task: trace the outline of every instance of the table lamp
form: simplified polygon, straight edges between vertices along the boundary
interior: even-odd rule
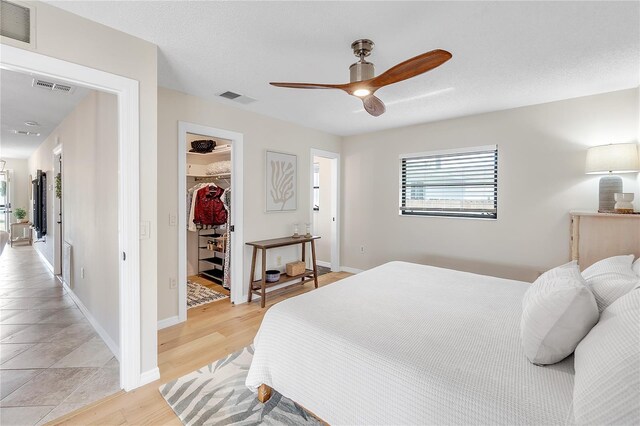
[[[599,212],[613,212],[615,204],[614,193],[623,193],[622,179],[612,174],[632,173],[640,171],[640,160],[638,150],[638,144],[634,143],[625,143],[623,144],[613,144],[590,147],[587,152],[586,165],[585,170],[587,174],[607,174],[600,179],[599,186]]]

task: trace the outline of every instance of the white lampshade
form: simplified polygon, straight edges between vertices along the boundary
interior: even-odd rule
[[[622,173],[640,172],[640,161],[637,143],[626,143],[624,144],[613,144],[590,147],[587,152],[586,166],[585,170],[587,174]]]

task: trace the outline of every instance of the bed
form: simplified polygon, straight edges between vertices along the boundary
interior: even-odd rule
[[[247,386],[263,391],[272,388],[296,402],[330,424],[564,424],[572,422],[571,406],[574,375],[572,356],[554,365],[542,367],[531,364],[522,352],[519,336],[522,297],[530,284],[522,282],[403,262],[392,262],[277,304],[267,312],[255,341],[255,354],[246,382]]]

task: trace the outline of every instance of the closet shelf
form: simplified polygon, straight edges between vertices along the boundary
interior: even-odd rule
[[[231,147],[225,147],[227,148],[215,149],[211,152],[207,153],[187,152],[188,157],[189,156],[208,157],[212,157],[224,154],[227,154],[231,152]]]
[[[205,251],[209,252],[204,255],[210,257],[212,256],[211,253],[214,253],[225,254],[225,251],[222,249],[218,249],[218,248],[211,250],[209,250],[206,246],[204,247],[199,247],[200,250],[207,250]],[[198,259],[201,260],[203,259]]]
[[[212,263],[219,266],[222,266],[224,261],[224,258],[218,257],[209,257],[211,258],[207,258],[199,259],[199,261],[205,262]]]
[[[209,269],[211,270],[200,271],[199,275],[200,274],[209,277],[213,279],[217,282],[222,283],[224,274],[222,270],[214,269]]]
[[[199,229],[198,231],[199,235],[197,236],[202,237],[212,237],[216,238],[223,235],[218,233],[219,231],[220,230],[216,228],[224,227],[224,225],[221,225],[223,226],[213,228],[203,229]],[[213,232],[213,234],[203,234],[203,232]]]
[[[185,175],[188,177],[201,178],[226,178],[231,177],[231,173],[222,173],[220,174],[215,174],[211,175],[205,174],[189,174]]]
[[[225,239],[228,238],[224,235],[217,236],[213,236],[216,234],[211,234],[213,235],[199,235],[200,238],[205,238],[213,240],[221,239]]]

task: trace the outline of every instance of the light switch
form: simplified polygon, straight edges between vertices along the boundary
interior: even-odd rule
[[[140,224],[140,239],[149,239],[150,237],[150,222],[148,221],[141,221]]]
[[[169,226],[176,226],[177,220],[176,215],[174,214],[170,214],[169,217]]]

